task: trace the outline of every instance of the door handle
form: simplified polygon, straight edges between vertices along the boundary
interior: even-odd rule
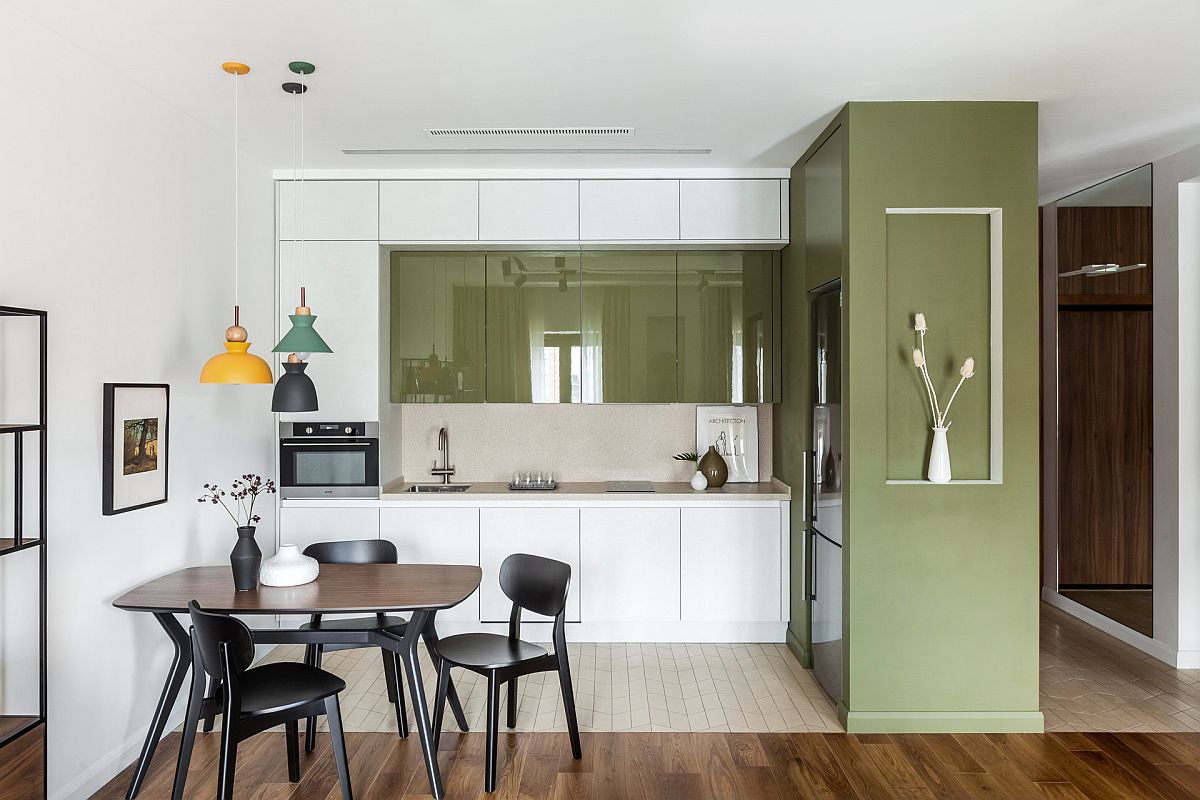
[[[810,529],[805,532],[806,539],[805,544],[805,583],[804,600],[809,601],[817,601],[816,588],[816,562],[815,564],[817,534]]]
[[[801,465],[801,491],[802,519],[804,530],[811,530],[812,524],[815,520],[815,477],[816,453],[812,450],[806,450],[802,452]]]

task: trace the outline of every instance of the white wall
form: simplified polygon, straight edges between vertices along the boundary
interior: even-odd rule
[[[213,132],[0,3],[0,69],[6,76],[0,136],[0,303],[48,309],[50,337],[49,459],[50,655],[49,796],[86,797],[132,759],[147,726],[172,650],[151,616],[112,609],[113,598],[143,581],[189,564],[221,563],[234,542],[230,524],[215,510],[194,501],[201,483],[272,468],[271,387],[202,386],[196,381],[203,361],[220,350],[231,312],[231,153],[226,131]],[[112,517],[100,515],[102,383],[108,381],[171,383],[170,491],[168,504]],[[242,312],[258,353],[269,353],[272,325],[272,184],[266,167],[242,161]],[[271,502],[258,537],[265,550],[274,540]],[[222,80],[215,63],[195,65]]]
[[[1153,233],[1155,306],[1153,336],[1154,358],[1154,508],[1155,638],[1168,637],[1178,666],[1200,667],[1200,498],[1195,488],[1200,484],[1200,330],[1200,252],[1200,188],[1190,182],[1200,177],[1200,146],[1154,162],[1154,228]]]

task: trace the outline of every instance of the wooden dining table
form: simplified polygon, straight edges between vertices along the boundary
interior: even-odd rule
[[[438,639],[433,622],[437,611],[455,606],[471,595],[480,585],[482,573],[478,565],[391,564],[323,564],[317,579],[307,584],[290,587],[261,586],[251,591],[235,591],[230,566],[188,567],[147,582],[117,598],[112,605],[124,610],[151,613],[174,645],[174,655],[126,796],[130,800],[138,794],[180,689],[193,660],[190,634],[174,615],[188,613],[188,603],[194,600],[207,611],[243,615],[289,615],[410,612],[409,622],[402,637],[378,631],[303,630],[294,628],[251,629],[255,644],[351,644],[380,646],[398,653],[403,662],[431,791],[435,798],[443,798],[444,790],[433,745],[429,708],[425,697],[417,651],[419,640],[424,639],[433,653]]]

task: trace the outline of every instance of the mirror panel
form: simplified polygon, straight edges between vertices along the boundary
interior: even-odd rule
[[[584,253],[582,257],[584,362],[583,401],[590,403],[673,403],[676,398],[676,254],[672,252],[632,252],[609,251]]]
[[[1047,383],[1055,393],[1053,412],[1043,416],[1057,464],[1057,514],[1047,523],[1056,530],[1057,560],[1047,581],[1059,594],[1150,638],[1153,634],[1154,577],[1153,460],[1154,331],[1152,241],[1152,165],[1145,165],[1061,199],[1056,205],[1057,242],[1046,263],[1056,260],[1057,312],[1042,335],[1056,346],[1055,369]],[[1120,379],[1110,378],[1115,368],[1120,370]]]
[[[486,398],[487,402],[550,403],[583,402],[584,350],[580,319],[580,258],[578,253],[490,253],[486,254]]]
[[[1061,199],[1057,204],[1059,297],[1080,298],[1077,303],[1098,295],[1125,295],[1132,302],[1148,301],[1152,288],[1152,166],[1148,164]]]
[[[485,314],[484,255],[476,253],[419,253],[397,252],[391,254],[391,359],[390,398],[393,403],[483,402]]]

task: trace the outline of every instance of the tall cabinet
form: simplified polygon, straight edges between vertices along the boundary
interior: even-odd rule
[[[0,306],[0,523],[0,798],[19,800],[45,797],[46,663],[46,545],[47,313],[39,310]]]

